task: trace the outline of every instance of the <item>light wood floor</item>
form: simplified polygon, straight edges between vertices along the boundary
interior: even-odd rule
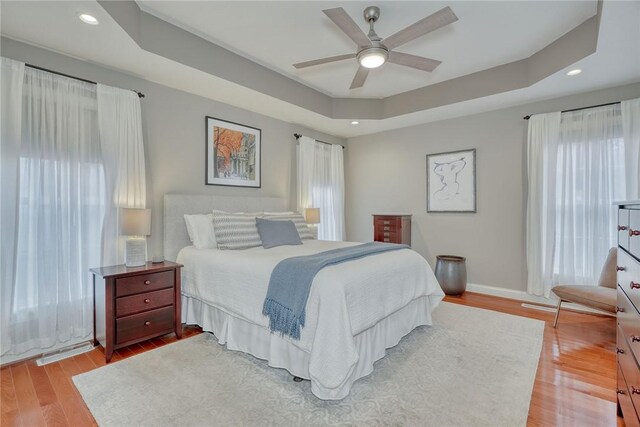
[[[528,422],[528,426],[554,426],[558,425],[595,426],[624,426],[623,421],[616,416],[615,322],[613,318],[562,311],[558,329],[551,328],[553,313],[524,308],[516,301],[471,293],[467,293],[462,297],[447,297],[446,301],[538,319],[546,322],[543,347],[533,392]],[[105,364],[101,348],[96,350],[38,368],[33,359],[0,369],[1,389],[0,401],[1,411],[0,426],[35,426],[44,425],[67,426],[83,426],[96,424],[71,380],[72,376],[94,369]],[[176,341],[173,336],[167,336],[119,350],[114,354],[112,363],[142,352]],[[200,333],[197,328],[189,327],[185,329],[185,338]]]

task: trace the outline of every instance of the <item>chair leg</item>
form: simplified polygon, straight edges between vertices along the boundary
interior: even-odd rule
[[[563,301],[562,299],[559,299],[555,316],[553,326],[555,329],[557,327],[557,323],[559,318],[559,314],[561,309],[561,305]]]

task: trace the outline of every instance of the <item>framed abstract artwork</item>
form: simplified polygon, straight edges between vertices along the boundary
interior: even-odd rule
[[[206,116],[206,177],[205,184],[212,185],[251,187],[257,188],[261,187],[261,129]]]
[[[464,212],[473,213],[477,212],[476,191],[476,149],[465,150],[427,155],[427,212]]]

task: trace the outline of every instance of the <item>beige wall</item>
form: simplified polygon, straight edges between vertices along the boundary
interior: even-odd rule
[[[52,52],[8,39],[2,38],[0,47],[2,56],[117,87],[135,89],[143,92],[146,96],[142,101],[142,117],[146,156],[147,182],[147,206],[152,208],[152,234],[149,239],[149,255],[162,254],[162,203],[164,193],[176,193],[281,197],[290,199],[290,206],[295,206],[295,140],[292,133],[298,132],[327,142],[345,144],[344,140],[262,115],[164,86]],[[262,188],[256,189],[205,185],[205,119],[207,115],[259,128],[262,130]]]
[[[526,180],[526,122],[522,117],[528,114],[556,111],[640,97],[640,83],[485,113],[348,139],[348,157],[346,161],[347,223],[347,238],[356,241],[371,241],[373,231],[371,215],[375,213],[413,213],[412,230],[412,246],[435,267],[435,257],[439,254],[453,254],[467,257],[468,281],[473,283],[519,290],[526,290],[525,227]],[[472,214],[426,213],[426,154],[458,150],[476,147],[478,213]]]

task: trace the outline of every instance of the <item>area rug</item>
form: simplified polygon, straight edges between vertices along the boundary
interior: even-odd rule
[[[525,426],[543,338],[544,322],[455,304],[442,303],[434,312],[434,326],[419,327],[402,339],[398,345],[387,350],[387,356],[376,363],[372,374],[355,382],[349,396],[341,401],[322,401],[311,394],[309,381],[296,383],[285,370],[271,368],[263,361],[239,352],[230,351],[218,344],[212,334],[201,334],[74,377],[73,381],[100,426],[301,426],[328,425],[385,426]]]

